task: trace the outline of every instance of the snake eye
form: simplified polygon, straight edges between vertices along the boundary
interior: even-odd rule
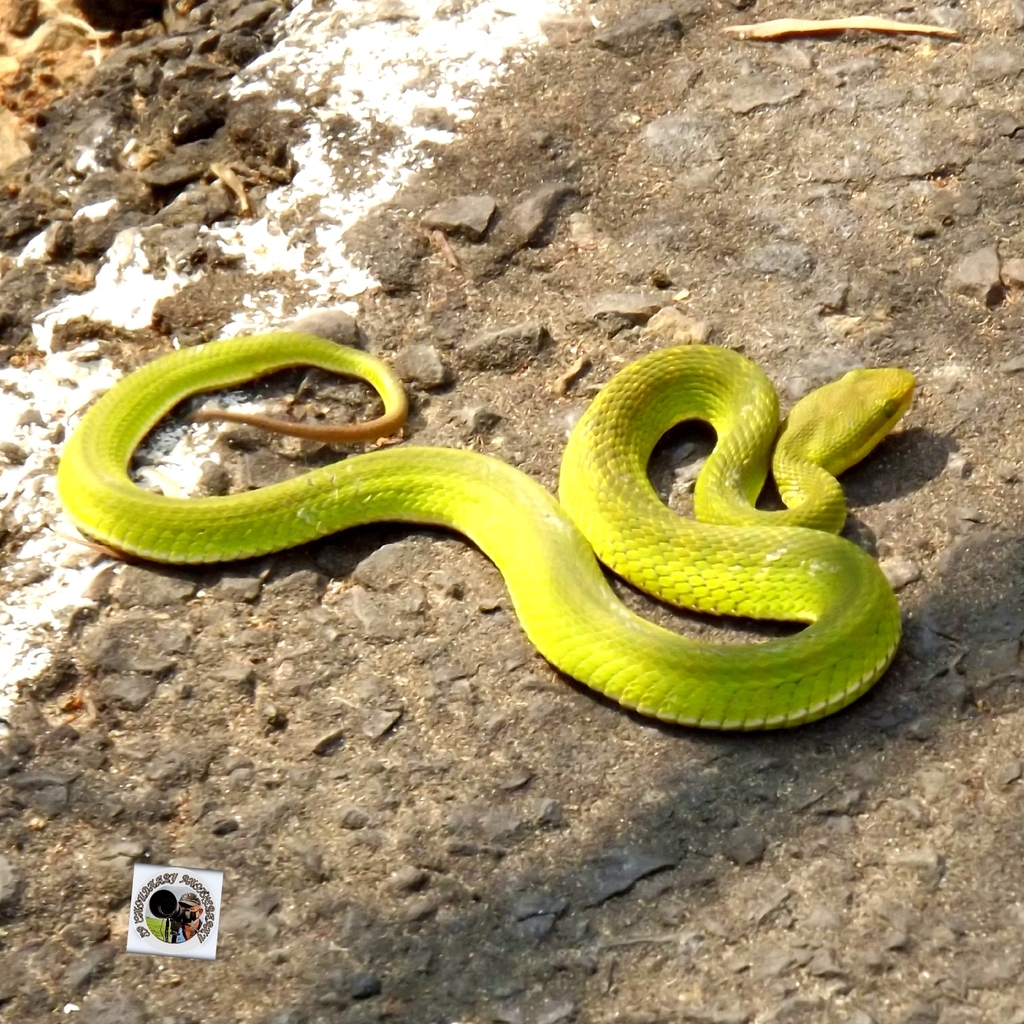
[[[900,409],[900,402],[894,399],[889,399],[884,402],[883,409],[883,414],[886,420],[888,420],[897,415]]]

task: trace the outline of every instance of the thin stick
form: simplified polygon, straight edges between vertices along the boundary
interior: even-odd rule
[[[238,202],[239,212],[244,216],[251,214],[252,210],[244,185],[233,169],[224,163],[214,162],[209,165],[209,169],[235,196]]]
[[[849,30],[858,30],[897,34],[909,33],[958,39],[958,33],[953,29],[931,25],[903,22],[872,16],[853,16],[844,18],[827,20],[781,19],[755,24],[729,26],[723,29],[725,33],[741,39],[775,39],[792,35],[833,33]]]

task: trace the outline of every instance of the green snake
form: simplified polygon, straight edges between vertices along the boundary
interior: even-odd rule
[[[170,353],[131,373],[89,408],[67,443],[57,474],[58,492],[69,517],[84,534],[128,556],[168,563],[212,563],[265,555],[364,523],[401,521],[449,528],[472,540],[500,569],[524,632],[554,667],[631,710],[669,722],[721,730],[770,729],[813,721],[853,702],[881,676],[894,656],[900,633],[899,605],[877,563],[858,546],[837,536],[847,513],[836,475],[870,451],[910,406],[915,379],[903,369],[856,370],[799,401],[779,432],[777,396],[770,382],[751,360],[722,347],[690,346],[658,350],[626,366],[601,390],[570,435],[561,468],[558,499],[520,470],[476,451],[398,444],[379,448],[251,492],[189,499],[169,497],[141,489],[128,476],[133,452],[150,430],[183,399],[198,392],[226,388],[287,367],[313,366],[364,379],[379,392],[385,415],[368,425],[292,431],[329,439],[380,436],[396,429],[407,411],[403,387],[387,365],[366,353],[305,334],[280,332],[219,341]],[[703,612],[806,623],[796,635],[758,643],[713,643],[690,640],[635,615],[615,594],[598,562],[659,599]],[[694,490],[697,521],[678,516],[664,505],[646,475],[653,448],[670,426],[694,418],[710,422],[718,438]],[[774,446],[774,477],[788,510],[755,510]]]

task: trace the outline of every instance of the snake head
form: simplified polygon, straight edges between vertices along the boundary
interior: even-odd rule
[[[789,456],[805,458],[837,476],[862,459],[888,434],[911,405],[916,380],[909,371],[896,368],[858,369],[849,372],[840,379],[815,390],[795,405],[780,430],[777,448]]]

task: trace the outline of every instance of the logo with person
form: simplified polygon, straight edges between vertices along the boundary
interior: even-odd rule
[[[128,951],[207,959],[215,959],[222,877],[220,872],[204,870],[185,870],[136,864],[128,942]]]
[[[148,910],[145,921],[151,935],[161,941],[172,943],[186,942],[198,934],[204,909],[198,895],[190,891],[178,893],[182,886],[171,888],[161,888],[152,893],[149,899]]]

